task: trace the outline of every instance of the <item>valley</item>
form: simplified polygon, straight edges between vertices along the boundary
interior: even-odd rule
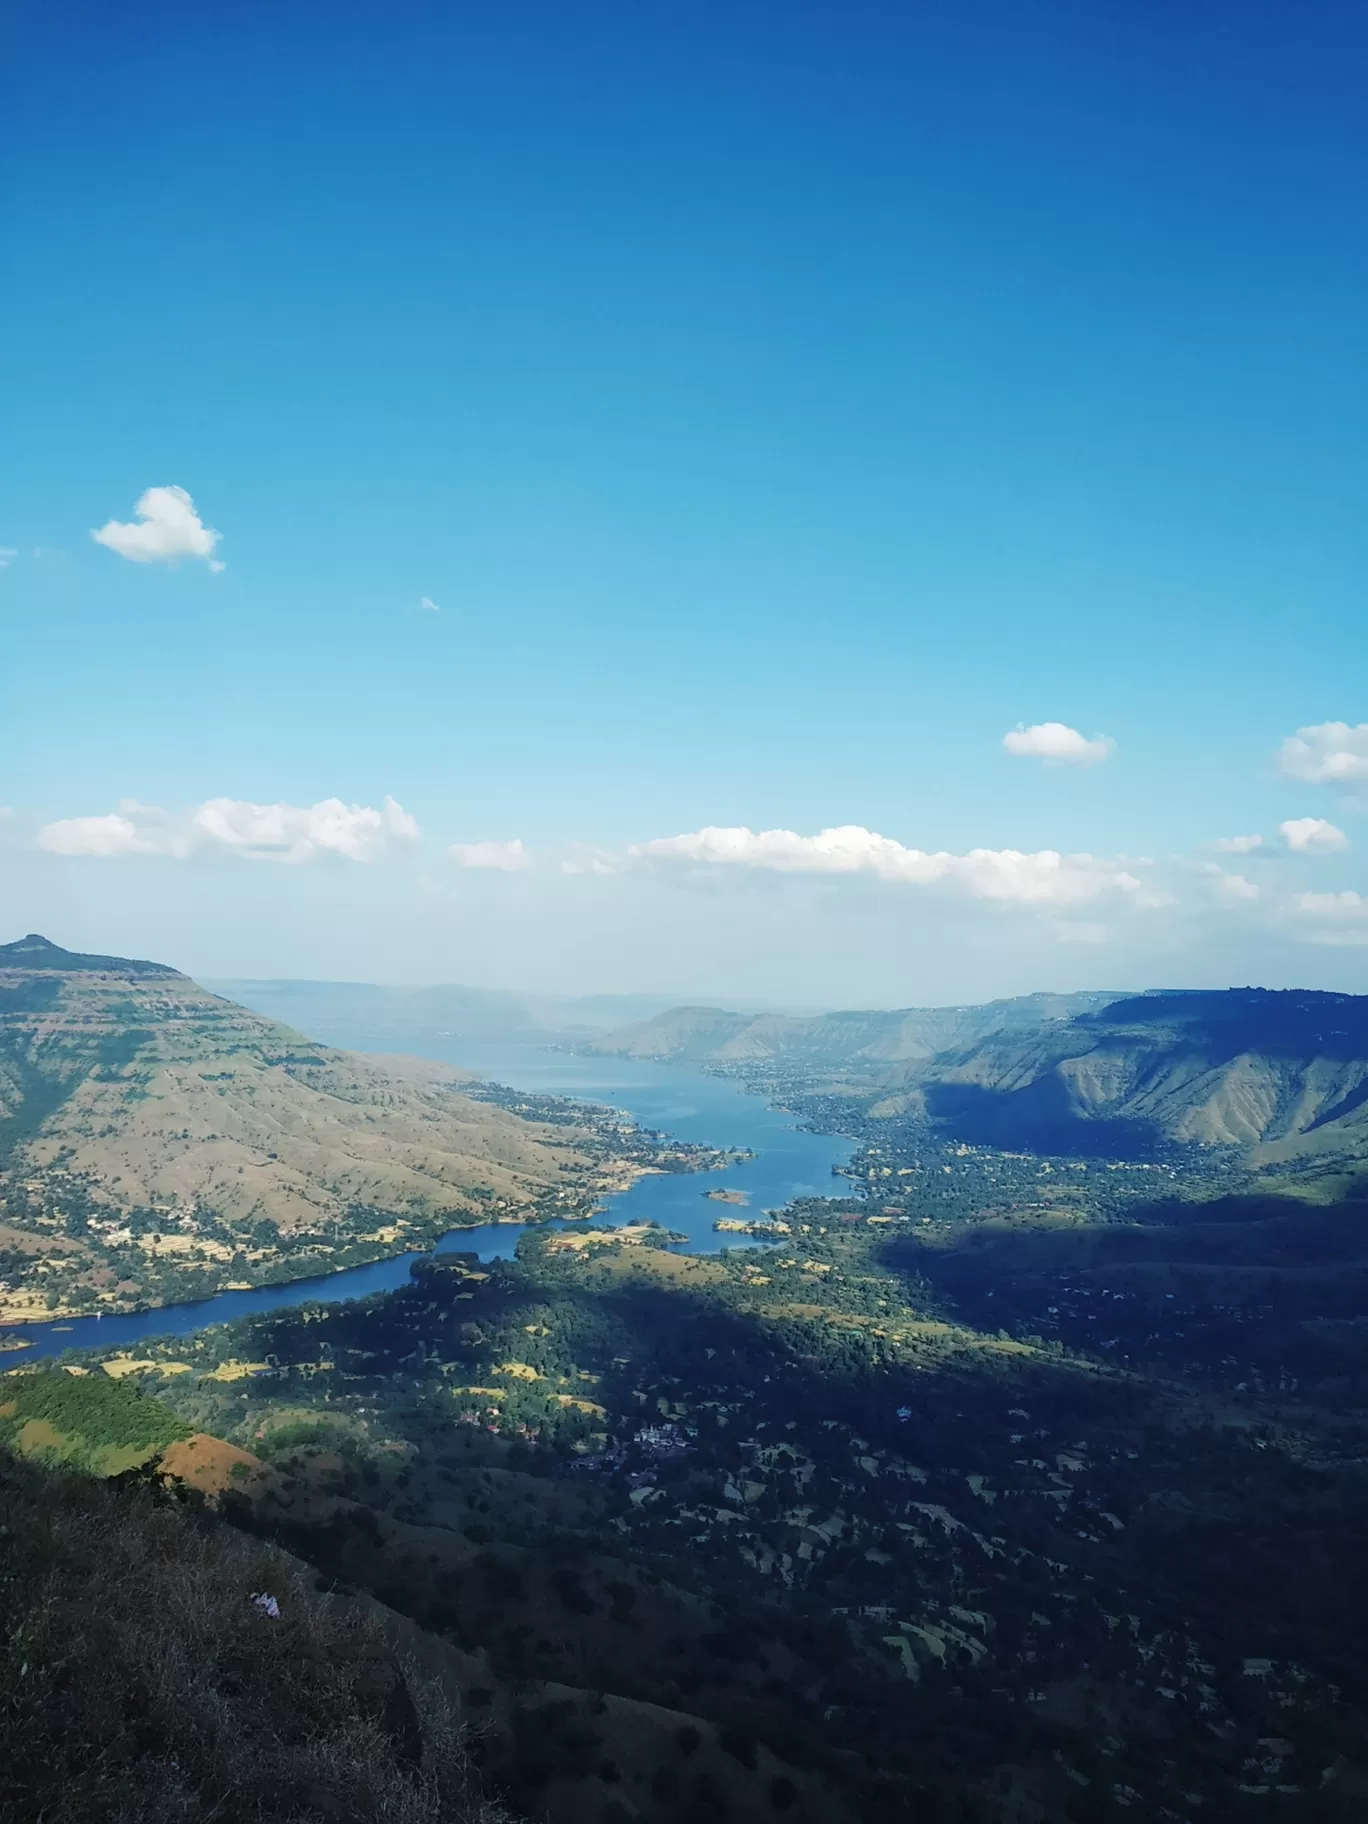
[[[0,951],[0,1324],[112,1313],[198,1300],[220,1291],[300,1280],[429,1246],[455,1227],[507,1222],[584,1219],[643,1174],[698,1170],[730,1155],[645,1133],[610,1108],[500,1090],[442,1064],[409,1057],[368,1057],[333,1049],[213,995],[167,966],[115,958],[78,956],[33,936]]]
[[[1191,1169],[1218,1155],[1249,1170],[1315,1179],[1353,1174],[1368,1149],[1368,997],[1295,990],[1230,989],[1222,991],[1125,995],[1028,996],[978,1007],[826,1015],[807,1020],[756,1019],[712,1009],[679,1009],[593,1041],[597,1048],[632,1056],[676,1059],[727,1073],[841,1131],[896,1131],[899,1120],[924,1120],[966,1142],[1037,1152],[1141,1160],[1179,1151]]]
[[[55,1372],[13,1367],[0,1427],[29,1461],[129,1466],[305,1567],[331,1601],[378,1603],[472,1725],[480,1778],[519,1815],[553,1824],[678,1824],[776,1815],[811,1824],[852,1819],[1047,1824],[1129,1819],[1356,1819],[1368,1781],[1368,1694],[1355,1645],[1368,1622],[1359,1544],[1368,1515],[1368,1255],[1352,1122],[1334,1149],[1287,1164],[1226,1140],[1203,1142],[1081,1117],[1029,1148],[977,1138],[923,1095],[895,1106],[858,1063],[705,1060],[716,1085],[671,1066],[522,1050],[521,1086],[486,1092],[550,1130],[584,1116],[545,1093],[642,1073],[632,1102],[642,1129],[731,1162],[709,1179],[645,1175],[606,1222],[523,1225],[496,1259],[448,1244],[411,1260],[402,1284],[346,1303],[320,1296],[211,1327],[158,1336],[153,1312],[129,1346],[69,1353]],[[768,1173],[766,1148],[819,1149],[841,1133],[823,1185]],[[151,1403],[93,1419],[70,1418],[62,1384]],[[974,1044],[1064,1055],[1052,1010],[1045,1032],[980,1033]]]
[[[487,1718],[486,1772],[526,1815],[595,1820],[620,1803],[629,1817],[746,1816],[759,1801],[744,1779],[763,1770],[797,1817],[1024,1818],[1267,1816],[1266,1800],[1314,1807],[1286,1814],[1352,1818],[1367,1697],[1352,1645],[1363,1622],[1356,1542],[1364,1519],[1364,1361],[1346,1378],[1357,1331],[1281,1308],[1277,1289],[1204,1298],[1180,1266],[1137,1275],[1107,1239],[1164,1222],[1146,1203],[1125,1224],[1010,1226],[990,1211],[885,1222],[861,1196],[795,1205],[788,1246],[699,1259],[613,1239],[569,1253],[530,1231],[511,1262],[440,1256],[414,1265],[410,1288],[369,1302],[299,1310],[141,1349],[137,1361],[86,1365],[152,1392],[186,1428],[247,1453],[219,1497],[240,1523],[283,1544],[339,1587],[368,1590],[458,1652],[464,1701]],[[675,1740],[689,1728],[733,1763],[731,1785],[701,1782]],[[1187,1235],[1188,1262],[1216,1265]]]

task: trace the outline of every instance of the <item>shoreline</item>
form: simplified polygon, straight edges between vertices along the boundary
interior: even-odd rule
[[[352,1243],[357,1255],[335,1266],[327,1265],[328,1255],[312,1257],[296,1271],[213,1284],[192,1296],[162,1300],[139,1300],[131,1296],[127,1301],[37,1308],[36,1299],[24,1302],[16,1312],[10,1302],[23,1294],[0,1294],[0,1353],[18,1353],[34,1346],[22,1338],[23,1330],[71,1322],[136,1317],[191,1308],[231,1292],[261,1292],[315,1280],[326,1281],[366,1267],[413,1256],[431,1255],[452,1234],[491,1227],[552,1229],[563,1223],[590,1223],[610,1212],[602,1200],[627,1195],[642,1178],[722,1170],[732,1160],[726,1149],[701,1149],[697,1165],[668,1167],[625,1157],[606,1162],[587,1207],[552,1213],[543,1211],[540,1203],[529,1203],[525,1215],[504,1209],[494,1216],[453,1210],[431,1219],[403,1219],[414,1224],[407,1233],[398,1221],[388,1225],[396,1231],[391,1241]],[[674,1159],[679,1157],[678,1142],[660,1149]],[[455,1220],[463,1212],[473,1216],[469,1222]],[[352,1252],[344,1243],[332,1253]],[[286,1257],[278,1255],[275,1261],[283,1266]]]
[[[759,1176],[746,1193],[752,1205],[784,1206],[796,1196],[817,1195],[833,1161],[826,1156],[809,1161],[807,1137],[795,1152],[790,1137],[800,1132],[787,1120],[773,1121],[764,1105],[738,1127],[731,1104],[737,1086],[718,1084],[725,1094],[715,1122],[690,1121],[696,1139],[681,1139],[670,1131],[670,1109],[656,1096],[625,1098],[618,1087],[588,1107],[612,1125],[589,1182],[547,1188],[520,1214],[505,1210],[461,1211],[458,1217],[416,1223],[406,1236],[387,1223],[385,1236],[344,1259],[297,1261],[246,1288],[175,1291],[169,1300],[130,1299],[121,1307],[37,1309],[31,1303],[20,1317],[0,1321],[0,1348],[7,1341],[15,1361],[0,1365],[0,1376],[71,1354],[138,1351],[144,1339],[184,1336],[300,1306],[350,1303],[397,1290],[416,1264],[471,1250],[485,1263],[513,1260],[525,1234],[580,1233],[608,1224],[682,1231],[687,1239],[662,1244],[705,1259],[726,1250],[727,1242],[744,1240],[715,1231],[706,1194],[694,1174],[726,1189],[732,1168]],[[572,1093],[550,1096],[499,1088],[499,1098],[561,1106],[587,1105]],[[553,1201],[557,1187],[577,1192],[570,1209]],[[683,1082],[696,1074],[686,1069],[668,1073]],[[842,1141],[836,1150],[844,1158],[850,1143]]]

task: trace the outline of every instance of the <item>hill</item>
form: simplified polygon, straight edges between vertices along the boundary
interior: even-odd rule
[[[221,1286],[296,1277],[423,1244],[447,1229],[503,1215],[588,1212],[601,1190],[629,1178],[635,1143],[588,1110],[522,1102],[523,1113],[497,1105],[485,1088],[448,1067],[413,1060],[365,1058],[329,1048],[215,995],[164,964],[74,954],[33,935],[0,950],[0,1317],[14,1319],[163,1303],[205,1295]]]
[[[188,1818],[231,1817],[281,1824],[501,1824],[507,1815],[483,1799],[447,1695],[420,1674],[371,1606],[322,1597],[297,1561],[165,1496],[154,1483],[127,1488],[29,1462],[0,1449],[0,1529],[5,1539],[5,1574],[0,1577],[0,1626],[10,1649],[0,1655],[0,1817],[58,1824],[172,1824]],[[252,1601],[255,1593],[270,1592],[280,1613],[273,1619]]]
[[[882,1064],[928,1059],[949,1048],[967,1045],[997,1031],[1035,1030],[1103,1006],[1118,997],[1113,993],[1087,992],[1065,995],[1040,993],[973,1006],[848,1011],[805,1017],[734,1012],[710,1007],[678,1007],[642,1022],[611,1032],[591,1044],[593,1050],[679,1062],[737,1064],[771,1062],[872,1069]]]
[[[145,1824],[212,1815],[319,1824],[499,1824],[507,1815],[484,1800],[472,1766],[554,1824],[675,1823],[786,1812],[795,1824],[850,1824],[851,1811],[824,1783],[707,1718],[583,1684],[499,1671],[488,1648],[533,1618],[539,1633],[556,1629],[567,1591],[581,1610],[579,1559],[566,1538],[548,1539],[528,1601],[507,1558],[481,1579],[458,1630],[422,1627],[434,1565],[480,1554],[446,1528],[433,1529],[422,1569],[410,1562],[405,1543],[418,1534],[337,1493],[339,1478],[359,1464],[356,1427],[290,1419],[248,1432],[266,1457],[186,1427],[163,1401],[94,1368],[15,1373],[0,1385],[0,1519],[10,1577],[0,1577],[0,1623],[24,1653],[0,1657],[0,1816]],[[510,1510],[577,1504],[571,1489],[491,1467],[481,1451],[451,1458],[448,1501],[468,1515],[504,1497]],[[401,1492],[412,1484],[411,1452],[382,1442],[361,1483],[367,1495],[396,1475]],[[252,1600],[259,1591],[276,1598],[279,1616],[265,1615]],[[654,1632],[639,1643],[643,1658],[661,1647]],[[467,1738],[456,1723],[463,1712],[479,1725]]]
[[[902,1223],[872,1198],[798,1200],[783,1245],[701,1260],[618,1243],[569,1251],[538,1235],[489,1269],[448,1256],[416,1263],[408,1287],[360,1303],[280,1312],[148,1349],[141,1384],[198,1429],[227,1440],[275,1480],[243,1472],[224,1502],[335,1585],[366,1590],[443,1644],[467,1705],[492,1722],[483,1760],[516,1808],[547,1824],[673,1824],[780,1817],[788,1824],[1062,1824],[1174,1817],[1361,1819],[1365,1772],[1363,1398],[1368,1387],[1362,1204],[1322,1212],[1280,1196],[1194,1203],[1148,1172],[1123,1219],[1089,1205],[1004,1213],[999,1157],[938,1149]],[[942,1162],[967,1175],[968,1207],[944,1198]],[[222,1376],[225,1358],[274,1363],[242,1385]]]
[[[1110,1148],[1119,1155],[1161,1142],[1238,1148],[1250,1166],[1358,1159],[1368,1152],[1368,997],[1295,990],[1234,989],[1217,992],[1158,993],[1117,1001],[1062,1024],[1020,1034],[999,1030],[977,1044],[942,1053],[928,1066],[889,1075],[888,1088],[905,1092],[882,1103],[887,1113],[920,1106],[968,1139],[1041,1151]]]
[[[1243,1163],[1255,1168],[1350,1165],[1368,1153],[1368,997],[1309,991],[1244,988],[1218,991],[1159,991],[1137,996],[1035,994],[979,1006],[829,1014],[808,1019],[745,1015],[712,1008],[678,1008],[595,1041],[595,1049],[736,1069],[816,1123],[863,1134],[866,1123],[925,1118],[969,1142],[1042,1152],[1148,1156],[1169,1145],[1237,1149]]]
[[[477,1043],[572,1041],[649,1018],[673,1005],[668,997],[639,995],[557,997],[457,985],[403,986],[297,980],[226,980],[207,983],[213,990],[243,1005],[335,1044],[366,1049],[410,1049],[415,1044],[456,1040]]]
[[[6,1376],[0,1386],[0,1439],[20,1455],[36,1458],[51,1465],[68,1464],[101,1475],[113,1475],[137,1467],[190,1433],[165,1405],[143,1394],[124,1379],[103,1374],[18,1371]]]

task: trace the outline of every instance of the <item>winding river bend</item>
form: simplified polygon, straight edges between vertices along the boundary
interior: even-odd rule
[[[622,1058],[572,1055],[526,1044],[433,1043],[427,1037],[407,1048],[526,1092],[559,1095],[623,1108],[642,1126],[715,1148],[748,1150],[755,1156],[718,1172],[650,1175],[608,1200],[608,1222],[654,1221],[687,1237],[683,1251],[716,1252],[733,1240],[713,1229],[715,1219],[743,1212],[707,1198],[708,1189],[724,1187],[745,1193],[750,1214],[779,1208],[797,1196],[836,1194],[831,1169],[847,1162],[853,1149],[851,1141],[799,1131],[790,1118],[728,1082],[682,1068]],[[71,1349],[126,1350],[146,1337],[188,1334],[205,1327],[294,1305],[358,1298],[404,1285],[417,1254],[410,1253],[325,1276],[246,1291],[226,1291],[204,1300],[136,1313],[2,1327],[31,1346],[0,1356],[0,1367],[18,1366]],[[436,1250],[475,1252],[484,1260],[512,1257],[524,1224],[488,1224],[451,1231]],[[352,1049],[402,1049],[389,1033],[382,1048],[352,1041]]]

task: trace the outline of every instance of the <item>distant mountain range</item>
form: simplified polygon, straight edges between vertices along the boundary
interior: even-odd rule
[[[770,1060],[830,1066],[878,1066],[914,1060],[929,1060],[944,1050],[973,1043],[999,1031],[1033,1031],[1101,1007],[1118,998],[1116,993],[1089,992],[1063,995],[1041,993],[979,1005],[828,1013],[804,1018],[768,1013],[758,1015],[709,1007],[674,1007],[650,1019],[607,1034],[591,1048],[611,1053],[680,1062],[755,1062]]]
[[[715,1008],[679,1008],[596,1041],[598,1048],[634,1056],[753,1067],[762,1075],[804,1072],[807,1088],[829,1085],[860,1096],[864,1114],[887,1118],[923,1113],[968,1140],[1035,1151],[1109,1150],[1122,1155],[1166,1142],[1237,1147],[1253,1165],[1368,1154],[1368,997],[1295,990],[1230,989],[1225,991],[1027,996],[980,1006],[830,1014],[807,1020],[744,1016]]]
[[[451,1040],[481,1043],[571,1041],[654,1017],[675,1004],[670,996],[628,995],[557,997],[452,985],[408,987],[299,980],[214,980],[206,985],[241,1004],[332,1043],[371,1048],[391,1044],[406,1051],[421,1041]]]

